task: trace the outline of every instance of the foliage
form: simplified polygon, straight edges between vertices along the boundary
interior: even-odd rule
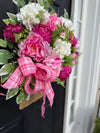
[[[56,84],[58,84],[65,88],[65,84],[64,86],[65,82],[63,81],[62,81],[58,78],[54,81],[58,83]]]
[[[63,66],[69,66],[69,67],[73,66],[73,62],[75,59],[74,58],[70,56],[66,56],[64,59]]]
[[[69,28],[66,27],[65,24],[59,23],[61,24],[56,26],[58,27],[54,30],[56,31],[53,31],[52,39],[53,37],[53,39],[59,38],[68,42],[71,42],[67,39],[69,39],[69,35],[73,35],[73,31],[70,31]],[[66,33],[65,36],[66,39],[65,39],[59,36],[61,36],[61,33]],[[54,41],[56,40],[52,40]],[[52,43],[53,43],[53,42],[52,41]]]
[[[100,118],[97,118],[95,122],[95,127],[93,133],[100,133]]]
[[[25,1],[23,0],[12,0],[17,6],[21,7],[25,6]]]
[[[15,94],[16,96],[19,90],[19,87],[15,89],[8,89],[6,99],[7,100],[15,96]]]
[[[51,3],[52,5],[55,0],[38,0],[38,3],[42,6],[44,6],[44,9],[48,10],[46,9],[51,9],[52,11],[50,12],[54,13],[55,12],[53,8],[51,7]]]

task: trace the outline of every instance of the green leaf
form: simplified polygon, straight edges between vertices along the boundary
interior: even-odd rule
[[[56,82],[61,85],[61,86],[65,88],[64,82],[65,84],[65,82],[60,80],[58,77],[55,82]]]
[[[71,56],[66,56],[64,59],[63,66],[69,66],[69,67],[73,66],[73,64],[74,58]]]
[[[40,5],[43,6],[44,4],[43,0],[37,0]]]
[[[25,6],[25,1],[23,0],[12,0],[17,6],[21,7]]]
[[[3,19],[3,21],[6,25],[11,24],[16,25],[18,23],[14,20],[10,19]]]
[[[68,19],[69,19],[69,16],[67,11],[66,10],[65,8],[64,10],[64,17]]]
[[[17,16],[14,14],[7,12],[7,14],[11,20],[17,21]]]
[[[10,76],[10,72],[9,74],[1,76],[1,83],[5,83],[6,81],[6,79],[7,81]]]
[[[15,42],[17,43],[23,36],[23,34],[22,33],[16,34],[17,33],[14,34],[15,38]]]
[[[5,75],[7,75],[11,70],[11,65],[7,63],[8,64],[5,64],[2,68],[1,66],[0,72],[0,76]]]
[[[20,94],[17,96],[16,100],[17,104],[21,103],[24,99],[27,99],[29,95],[24,91],[26,90],[21,90]]]
[[[14,44],[8,41],[7,40],[7,44],[10,49],[13,49],[14,45]]]
[[[28,2],[33,2],[33,0],[28,0]]]
[[[9,51],[2,49],[0,51],[0,65],[5,64],[8,62],[8,59],[12,59],[13,57]]]
[[[15,70],[17,67],[16,65],[9,64],[11,65],[11,71],[6,75],[1,76],[1,83],[7,82],[5,81],[9,79],[9,78]]]
[[[13,97],[18,93],[19,89],[19,88],[15,89],[8,89],[6,99],[7,100]]]
[[[7,48],[7,41],[5,41],[2,39],[0,39],[0,46],[5,48],[6,46]]]

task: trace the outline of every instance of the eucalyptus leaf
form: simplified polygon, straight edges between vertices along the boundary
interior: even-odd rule
[[[11,20],[13,20],[17,21],[17,16],[14,14],[7,12],[7,14]]]
[[[13,97],[18,93],[19,89],[19,88],[15,89],[8,89],[6,99],[7,100]]]
[[[10,19],[3,19],[3,21],[6,25],[11,24],[16,25],[18,23],[14,20]]]
[[[2,39],[0,39],[0,46],[5,48],[6,46],[7,48],[7,41],[5,41]]]
[[[0,72],[0,76],[7,75],[11,70],[11,65],[7,63],[8,64],[5,64],[2,68],[1,66]]]
[[[25,6],[25,1],[23,0],[13,0],[13,1],[17,6],[21,7]]]
[[[24,99],[28,99],[28,95],[29,96],[25,91],[26,90],[21,90],[20,94],[17,96],[16,100],[17,104],[21,103]]]

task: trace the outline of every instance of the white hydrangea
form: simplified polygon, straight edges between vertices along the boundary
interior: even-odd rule
[[[73,31],[74,29],[75,31],[74,26],[71,20],[67,19],[63,17],[60,17],[63,23],[65,23],[65,26],[69,28],[69,30]]]
[[[57,53],[58,53],[62,60],[64,57],[65,56],[69,56],[71,53],[71,43],[67,43],[66,41],[62,41],[61,39],[57,39],[54,44],[54,49],[53,50]]]
[[[25,27],[31,31],[33,27],[33,24],[39,24],[40,22],[40,21],[37,17],[36,19],[36,15],[40,14],[39,13],[39,11],[44,11],[45,14],[46,10],[45,11],[44,7],[37,3],[30,3],[21,8],[19,13],[17,15],[17,20],[22,23],[24,23],[22,24],[26,26]]]

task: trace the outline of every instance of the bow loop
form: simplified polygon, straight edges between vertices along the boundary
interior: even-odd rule
[[[24,76],[29,76],[31,74],[35,74],[36,72],[36,67],[35,63],[33,63],[32,59],[29,57],[23,57],[18,59],[18,63],[22,73],[23,73]]]

